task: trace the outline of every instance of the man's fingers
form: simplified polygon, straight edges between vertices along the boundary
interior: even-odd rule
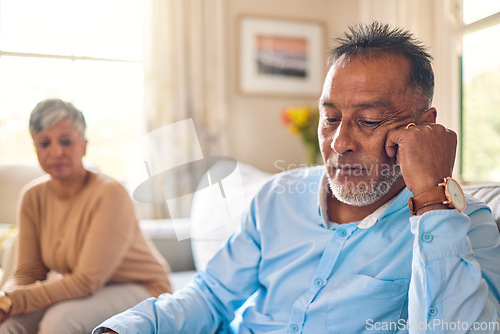
[[[399,143],[404,130],[405,130],[405,127],[401,127],[396,129],[389,131],[387,137],[385,145],[385,149],[388,156],[392,158],[396,157],[398,150]]]
[[[387,155],[392,158],[396,156],[397,152],[397,143],[388,137],[386,141],[385,148]]]

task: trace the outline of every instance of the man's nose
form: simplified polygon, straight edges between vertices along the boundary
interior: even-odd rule
[[[331,147],[337,154],[342,154],[346,153],[350,151],[354,151],[356,147],[356,140],[355,140],[352,126],[346,122],[341,122],[337,128],[334,135],[332,140]]]

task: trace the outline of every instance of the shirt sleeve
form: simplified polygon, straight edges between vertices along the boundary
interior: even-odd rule
[[[9,291],[39,281],[45,280],[49,269],[43,265],[40,249],[40,241],[35,222],[35,215],[36,199],[32,192],[28,191],[22,197],[20,213],[20,220],[18,238],[18,259],[16,265],[16,269],[3,286],[1,290]]]
[[[411,230],[414,235],[412,273],[409,294],[409,307],[408,328],[410,333],[500,333],[499,323],[500,271],[499,261],[500,257],[500,241],[498,228],[489,210],[483,205],[468,215],[454,210],[437,210],[428,212],[420,216],[410,217]]]
[[[101,333],[104,328],[109,328],[121,334],[142,333],[207,333],[224,332],[223,328],[228,328],[234,316],[234,312],[248,299],[257,288],[257,274],[260,257],[260,248],[258,232],[251,214],[245,216],[242,229],[231,237],[209,262],[208,269],[199,273],[188,286],[171,294],[163,294],[158,299],[150,298],[130,309],[107,320],[95,329],[93,333]]]

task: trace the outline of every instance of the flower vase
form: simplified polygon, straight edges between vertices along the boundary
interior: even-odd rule
[[[315,144],[306,143],[305,145],[307,156],[307,161],[311,166],[319,164],[318,163],[318,159],[319,155],[318,153],[318,149]]]

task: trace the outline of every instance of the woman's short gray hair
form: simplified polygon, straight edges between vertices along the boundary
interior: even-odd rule
[[[60,99],[47,99],[38,103],[31,113],[29,124],[29,128],[32,135],[36,134],[49,128],[62,119],[69,119],[84,139],[85,136],[86,123],[82,112],[75,107],[72,103],[64,101]]]

